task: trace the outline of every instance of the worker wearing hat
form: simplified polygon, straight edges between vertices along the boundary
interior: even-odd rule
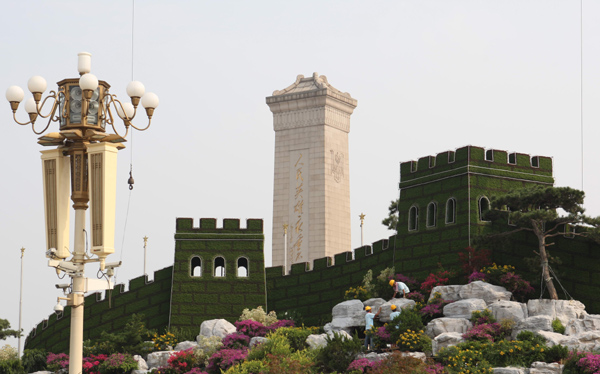
[[[392,321],[401,314],[401,312],[397,307],[396,305],[392,304],[390,307],[392,311],[389,316],[390,320],[391,321]],[[400,326],[396,326],[396,329],[400,328],[398,327]]]
[[[373,328],[374,322],[374,318],[378,317],[381,311],[381,306],[379,309],[377,313],[372,313],[371,308],[370,306],[366,306],[365,309],[366,312],[365,317],[365,330],[367,331]],[[365,339],[364,343],[365,349],[369,350],[370,345],[372,350],[372,346],[373,345],[372,338],[369,334],[365,334]]]
[[[395,298],[398,292],[402,292],[404,299],[406,296],[406,294],[410,292],[409,288],[408,287],[405,283],[399,281],[397,282],[393,280],[390,280],[388,284],[394,288],[394,294],[392,298]]]

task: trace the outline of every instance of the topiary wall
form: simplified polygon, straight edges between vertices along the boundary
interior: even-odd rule
[[[143,314],[146,327],[161,331],[168,325],[171,291],[172,266],[154,272],[154,281],[149,281],[145,275],[129,281],[129,291],[123,292],[126,287],[122,284],[117,284],[111,292],[106,291],[104,298],[101,293],[95,293],[85,297],[84,306],[84,340],[100,338],[102,331],[113,332],[122,329],[129,320],[132,314]],[[68,354],[69,346],[71,307],[66,307],[61,315],[51,314],[48,319],[41,322],[30,332],[25,341],[25,349],[32,349],[41,348],[54,353],[63,352]]]
[[[192,218],[178,218],[176,222],[174,270],[173,281],[173,295],[171,307],[170,327],[198,328],[203,321],[213,319],[226,319],[232,322],[238,319],[244,308],[254,308],[260,305],[266,307],[263,221],[259,219],[247,219],[245,228],[240,228],[240,219],[223,219],[223,228],[217,228],[216,218],[200,218],[199,227],[194,227]],[[225,267],[215,265],[220,263],[218,259],[223,259]],[[240,262],[248,268],[240,269]]]

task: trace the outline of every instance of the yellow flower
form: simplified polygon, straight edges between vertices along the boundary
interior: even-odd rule
[[[510,349],[509,352],[512,353],[513,351],[513,349]]]
[[[501,350],[500,355],[504,355],[504,352],[502,351]]]

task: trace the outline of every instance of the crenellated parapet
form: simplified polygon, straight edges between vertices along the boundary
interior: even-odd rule
[[[531,156],[527,154],[490,149],[473,146],[465,146],[452,151],[439,152],[436,156],[424,156],[415,161],[402,162],[400,166],[401,178],[400,186],[403,187],[418,184],[438,178],[445,178],[470,172],[486,175],[497,175],[501,177],[529,180],[544,183],[553,183],[552,158],[543,156]]]

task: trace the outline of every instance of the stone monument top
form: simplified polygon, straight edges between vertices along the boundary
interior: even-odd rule
[[[354,105],[356,105],[356,100],[351,98],[350,94],[346,92],[342,92],[330,85],[325,75],[320,75],[315,71],[312,76],[305,78],[304,75],[298,75],[295,82],[283,90],[275,90],[271,96],[278,96],[317,90],[326,89],[331,93],[337,94],[354,101]]]

